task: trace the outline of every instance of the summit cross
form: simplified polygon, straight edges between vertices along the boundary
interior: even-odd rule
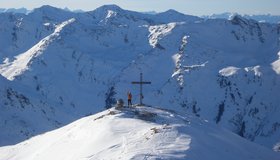
[[[142,94],[143,88],[143,84],[151,84],[151,82],[147,81],[143,81],[143,73],[140,73],[140,81],[136,82],[138,81],[133,81],[132,84],[139,84],[140,86],[140,105],[143,105],[143,92]]]

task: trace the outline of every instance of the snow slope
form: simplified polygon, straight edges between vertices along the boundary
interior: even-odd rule
[[[0,14],[0,74],[5,77],[0,85],[0,146],[13,145],[34,136],[68,124],[87,115],[98,112],[115,104],[117,99],[121,98],[125,99],[128,90],[132,91],[133,97],[133,103],[138,103],[139,95],[139,86],[131,85],[131,81],[139,80],[139,73],[143,72],[144,80],[149,80],[153,84],[144,86],[144,102],[151,105],[160,106],[183,113],[189,113],[215,123],[247,139],[277,151],[280,141],[279,99],[280,83],[279,71],[280,31],[279,25],[266,23],[262,23],[239,16],[233,16],[230,20],[220,19],[204,19],[179,13],[173,10],[153,15],[124,10],[114,5],[107,5],[90,12],[80,13],[75,13],[48,6],[43,6],[26,15],[6,13]]]
[[[75,21],[75,19],[71,19],[65,22],[64,22],[56,27],[55,32],[43,39],[35,45],[30,49],[24,53],[20,54],[17,56],[16,56],[14,61],[12,62],[7,62],[3,65],[0,65],[0,70],[1,74],[7,78],[7,79],[12,80],[17,76],[28,70],[29,65],[31,65],[32,61],[33,60],[42,53],[43,53],[45,48],[47,48],[50,43],[56,38],[59,36],[59,32],[63,29],[64,26],[69,24]]]
[[[110,109],[97,114],[80,119],[68,125],[53,131],[37,136],[13,146],[0,147],[0,160],[42,160],[49,159],[56,160],[63,159],[72,160],[121,159],[187,159],[198,160],[202,159],[207,160],[220,159],[239,160],[276,160],[280,158],[280,154],[272,151],[241,138],[226,130],[218,127],[208,122],[189,115],[178,115],[177,113],[165,110],[147,107],[138,107],[134,108],[126,108],[123,110]]]

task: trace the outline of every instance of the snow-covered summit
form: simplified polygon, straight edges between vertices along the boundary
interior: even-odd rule
[[[186,15],[177,11],[173,9],[170,9],[168,10],[167,11],[156,14],[161,21],[166,22],[168,21],[173,22],[192,22],[201,20],[202,19],[196,16],[188,15]]]
[[[63,12],[69,12],[71,11],[64,10],[60,8],[55,7],[48,5],[44,5],[40,7],[34,9],[31,13],[36,12],[40,12],[52,14],[52,13]]]
[[[109,5],[104,5],[99,7],[94,10],[96,11],[100,11],[98,10],[105,11],[110,10],[114,11],[118,12],[116,11],[120,12],[124,11],[122,8],[117,5],[113,4]]]
[[[78,120],[68,125],[53,131],[37,136],[13,146],[0,147],[0,160],[34,160],[38,159],[43,160],[47,159],[58,160],[63,159],[72,160],[82,159],[86,160],[107,159],[121,159],[125,160],[132,159],[202,159],[206,160],[221,159],[227,159],[231,160],[242,159],[263,160],[267,159],[271,160],[275,160],[279,159],[280,155],[272,151],[241,138],[226,130],[220,128],[208,122],[189,115],[180,115],[175,112],[143,106],[134,108],[126,108],[121,110],[111,109]]]
[[[245,25],[251,23],[249,22],[254,20],[250,20],[245,18],[238,14],[233,14],[235,15],[230,16],[228,20],[230,20],[233,24],[240,25]]]
[[[62,23],[60,22],[65,21],[68,19],[74,18],[75,13],[62,9],[47,5],[44,5],[31,11],[28,15],[29,18],[31,18],[36,21],[42,21],[42,19],[44,23],[48,22],[57,23]]]

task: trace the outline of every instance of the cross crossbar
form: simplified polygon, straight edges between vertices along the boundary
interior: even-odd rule
[[[132,82],[132,84],[151,84],[151,82]]]

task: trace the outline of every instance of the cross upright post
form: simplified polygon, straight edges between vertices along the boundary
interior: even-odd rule
[[[143,88],[142,89],[143,86],[141,85],[146,84],[151,84],[151,82],[145,81],[143,81],[143,73],[140,73],[140,81],[139,82],[135,81],[131,83],[134,84],[139,84],[140,86],[140,105],[143,105],[143,92],[142,94]]]

